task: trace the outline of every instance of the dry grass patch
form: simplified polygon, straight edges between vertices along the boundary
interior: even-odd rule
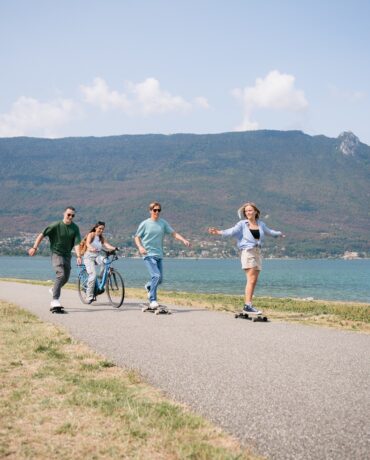
[[[285,321],[320,326],[331,327],[339,329],[370,333],[370,306],[364,303],[310,300],[306,300],[287,298],[256,297],[254,303],[257,307],[263,310],[271,320]],[[167,291],[160,290],[159,294],[161,302],[175,305],[230,312],[240,311],[243,304],[243,297],[235,295],[194,293]],[[145,299],[145,294],[143,289],[135,289],[129,288],[126,295],[141,299]]]
[[[64,332],[50,324],[43,323],[34,316],[9,303],[0,303],[0,458],[23,459],[141,459],[256,459],[248,451],[241,449],[235,439],[223,433],[208,422],[181,406],[168,401],[156,390],[145,384],[134,370],[123,370],[93,352],[83,344],[74,341]]]

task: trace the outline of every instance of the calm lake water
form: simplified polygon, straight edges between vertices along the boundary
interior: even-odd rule
[[[263,270],[260,276],[256,292],[256,296],[291,297],[304,298],[311,297],[319,299],[370,302],[370,259],[352,260],[320,259],[316,260],[292,260],[272,259],[263,261]],[[238,259],[164,259],[164,278],[163,289],[207,293],[221,293],[242,295],[244,291],[245,277]],[[51,280],[54,276],[49,257],[12,257],[2,256],[0,260],[0,277],[41,280]],[[114,264],[123,276],[127,287],[143,287],[148,277],[144,262],[140,259],[127,259],[121,258]],[[74,264],[70,281],[75,281],[77,274],[77,268]]]

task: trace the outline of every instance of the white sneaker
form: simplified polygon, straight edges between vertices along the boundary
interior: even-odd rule
[[[53,288],[51,287],[48,292],[49,292],[52,297],[53,295]]]
[[[51,302],[50,306],[53,307],[60,307],[62,306],[58,299],[53,299]]]
[[[249,304],[245,304],[243,308],[243,312],[248,313],[253,313],[259,315],[263,314],[261,313],[263,312],[259,310],[254,307],[253,305]]]
[[[151,301],[149,306],[151,307],[149,308],[158,308],[159,306],[158,302],[156,301]]]

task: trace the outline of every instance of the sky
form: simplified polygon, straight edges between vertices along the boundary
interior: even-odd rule
[[[307,134],[336,137],[344,131],[352,131],[363,143],[370,144],[370,0],[364,0],[132,0],[0,0],[0,137],[28,136],[50,138],[157,133],[215,133],[262,129],[285,130],[301,130]]]

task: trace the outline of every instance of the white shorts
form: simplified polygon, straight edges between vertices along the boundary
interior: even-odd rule
[[[242,269],[244,270],[253,268],[260,271],[262,270],[262,260],[261,249],[257,247],[254,248],[242,250],[241,255],[241,261]]]

